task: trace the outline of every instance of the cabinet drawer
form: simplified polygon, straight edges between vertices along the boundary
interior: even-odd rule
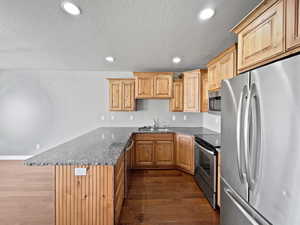
[[[158,134],[136,134],[135,136],[135,140],[173,140],[173,133],[160,134],[156,133]]]
[[[280,54],[284,52],[284,43],[285,39],[284,30],[284,5],[283,0],[280,0],[256,18],[238,34],[238,67],[239,71],[244,70],[258,64],[261,64],[265,61]]]

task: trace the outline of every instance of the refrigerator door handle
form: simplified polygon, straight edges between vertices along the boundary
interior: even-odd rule
[[[238,104],[237,119],[237,124],[236,128],[237,136],[236,134],[237,148],[237,161],[239,177],[242,183],[245,183],[245,171],[243,171],[243,168],[241,156],[241,138],[242,134],[241,133],[242,115],[244,103],[244,99],[247,97],[248,91],[248,87],[245,85],[243,88],[242,92],[241,92]]]
[[[249,133],[250,127],[249,122],[250,118],[250,114],[251,98],[253,90],[253,85],[252,87],[251,85],[250,90],[247,100],[245,110],[244,125],[244,133],[243,137],[244,141],[244,151],[245,157],[246,175],[246,179],[250,189],[251,189],[251,180],[249,174],[249,167],[250,169],[249,160],[250,156],[249,147]]]
[[[226,188],[224,190],[227,195],[231,200],[235,206],[239,209],[252,225],[262,225],[258,223],[246,210],[239,202],[234,196],[234,195],[230,189]]]
[[[253,134],[253,138],[251,141],[251,147],[252,147],[251,151],[250,160],[247,169],[247,173],[249,177],[250,183],[249,187],[252,191],[255,187],[256,181],[258,176],[259,168],[260,157],[261,147],[261,137],[262,133],[261,118],[261,113],[259,96],[257,92],[257,88],[254,82],[251,87],[251,92],[249,97],[251,106],[253,122],[252,126]]]

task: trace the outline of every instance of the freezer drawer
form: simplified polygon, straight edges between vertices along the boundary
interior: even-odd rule
[[[245,201],[239,196],[236,193],[233,189],[226,184],[226,183],[222,178],[221,183],[222,192],[221,197],[221,206],[222,204],[221,213],[221,225],[271,225],[251,208],[246,201]]]

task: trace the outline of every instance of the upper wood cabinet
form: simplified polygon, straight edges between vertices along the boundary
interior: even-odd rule
[[[175,79],[173,83],[173,96],[171,100],[170,98],[170,111],[175,112],[182,112],[183,110],[183,100],[184,96],[183,91],[183,79]]]
[[[176,164],[177,166],[185,171],[191,173],[189,174],[194,174],[195,165],[194,160],[194,137],[192,136],[180,134],[177,134],[176,137]]]
[[[296,47],[300,47],[300,1],[298,0],[286,0],[286,8],[287,6],[286,13],[286,46],[288,50],[294,49]]]
[[[112,111],[134,111],[135,109],[134,87],[134,79],[108,79],[109,83],[109,110]]]
[[[141,99],[148,98],[171,98],[172,96],[172,87],[173,73],[165,72],[159,72],[161,73],[153,72],[136,72],[134,73],[135,79],[135,98]]]
[[[201,76],[201,106],[200,111],[203,112],[208,112],[208,84],[209,86],[208,79],[208,74],[207,72],[203,72]]]
[[[274,57],[281,55],[285,50],[285,19],[284,15],[285,7],[284,0],[265,0],[254,10],[238,25],[232,30],[238,34],[238,71],[241,72],[264,64],[274,60]],[[288,10],[294,10],[293,8]]]
[[[202,96],[201,95],[201,76],[207,73],[207,70],[195,70],[193,71],[185,72],[183,73],[184,85],[183,83],[184,89],[184,112],[200,112],[201,110],[201,100]]]
[[[209,62],[207,66],[208,68],[208,89],[211,90],[216,90],[221,88],[221,81],[225,79],[228,79],[236,75],[236,45],[232,46],[221,53],[216,57]]]

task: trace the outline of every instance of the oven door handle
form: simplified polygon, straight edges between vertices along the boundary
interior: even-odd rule
[[[200,145],[196,142],[194,143],[202,150],[207,153],[211,155],[215,155],[215,153],[209,150],[208,150],[202,146]]]

